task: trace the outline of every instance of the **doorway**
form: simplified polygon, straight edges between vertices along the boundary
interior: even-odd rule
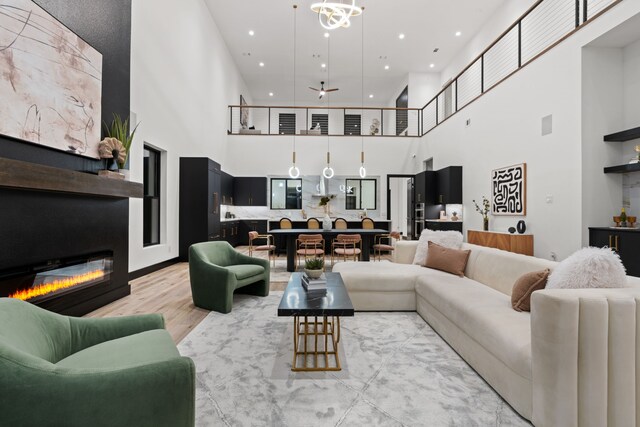
[[[406,175],[401,174],[397,175],[387,175],[387,219],[391,221],[390,230],[400,232],[403,239],[411,239],[413,234],[412,225],[413,227],[413,185],[414,175]]]

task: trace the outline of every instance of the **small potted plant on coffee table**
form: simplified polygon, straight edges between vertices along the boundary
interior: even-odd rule
[[[324,266],[324,260],[321,258],[311,258],[306,260],[305,261],[305,272],[309,278],[317,279],[322,275]]]

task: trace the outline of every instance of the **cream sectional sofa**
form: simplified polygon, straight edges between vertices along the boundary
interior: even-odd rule
[[[629,277],[624,289],[547,290],[535,292],[532,299],[532,313],[518,312],[511,308],[510,294],[513,284],[522,274],[547,268],[553,270],[557,263],[541,259],[464,243],[463,248],[471,251],[464,278],[412,264],[418,242],[410,241],[397,243],[394,262],[339,263],[332,270],[341,274],[356,310],[383,311],[416,311],[435,330],[518,412],[537,426],[627,426],[640,425],[640,298],[640,278]]]

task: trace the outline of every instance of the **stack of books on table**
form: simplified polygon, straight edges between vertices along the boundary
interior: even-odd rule
[[[327,286],[327,282],[326,277],[323,273],[319,278],[311,278],[304,274],[302,276],[302,285],[304,289],[308,292],[326,292]]]

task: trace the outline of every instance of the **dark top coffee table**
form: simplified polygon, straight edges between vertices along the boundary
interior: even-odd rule
[[[278,316],[292,316],[294,320],[294,351],[292,367],[292,371],[337,371],[341,370],[338,350],[340,338],[340,316],[354,316],[354,309],[345,286],[339,273],[324,273],[327,280],[327,288],[326,293],[317,291],[307,292],[303,287],[301,281],[302,273],[293,273],[278,307]],[[331,337],[332,350],[329,347],[329,337]]]

